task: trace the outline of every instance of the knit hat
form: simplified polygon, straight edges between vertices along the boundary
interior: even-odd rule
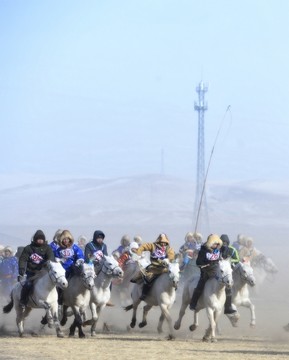
[[[220,238],[223,242],[224,245],[227,244],[227,247],[230,243],[230,242],[229,238],[227,234],[222,234],[220,237]]]

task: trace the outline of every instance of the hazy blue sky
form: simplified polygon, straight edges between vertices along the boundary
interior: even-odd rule
[[[111,177],[161,172],[161,154],[163,150],[165,174],[181,177],[196,178],[197,136],[197,114],[194,110],[194,103],[197,99],[196,86],[201,79],[210,86],[206,98],[209,109],[206,113],[205,124],[207,161],[227,106],[231,105],[231,117],[227,116],[217,142],[209,176],[212,181],[263,179],[274,180],[287,180],[289,176],[289,120],[289,24],[289,0],[174,0],[92,0],[88,1],[60,0],[0,0],[0,113],[1,129],[0,174],[28,174]]]

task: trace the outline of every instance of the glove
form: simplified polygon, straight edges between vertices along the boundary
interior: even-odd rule
[[[168,266],[169,262],[169,260],[168,259],[164,259],[163,261],[162,259],[162,265],[166,267]]]
[[[17,280],[19,282],[24,282],[25,281],[27,276],[25,275],[18,275]]]

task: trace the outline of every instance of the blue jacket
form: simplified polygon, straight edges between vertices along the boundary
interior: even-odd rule
[[[62,261],[62,265],[68,274],[70,274],[72,270],[72,267],[78,259],[84,259],[84,255],[82,250],[78,245],[74,244],[72,246],[68,248],[64,248],[59,246],[55,251],[55,259],[61,259]]]

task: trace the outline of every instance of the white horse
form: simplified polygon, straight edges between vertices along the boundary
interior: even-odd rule
[[[162,274],[155,279],[149,292],[145,299],[146,304],[143,309],[143,315],[142,322],[138,324],[140,328],[141,328],[147,325],[147,315],[150,309],[154,306],[159,306],[161,310],[161,314],[158,325],[157,329],[160,334],[162,331],[162,327],[164,319],[166,319],[168,323],[169,329],[169,334],[168,339],[170,340],[175,338],[174,332],[172,324],[172,319],[169,311],[173,304],[175,300],[176,296],[176,289],[178,285],[180,276],[179,269],[179,262],[168,263],[168,272]],[[134,328],[136,323],[136,315],[138,306],[141,302],[140,298],[142,291],[142,284],[134,284],[132,295],[133,304],[126,307],[125,310],[127,311],[133,309],[133,313],[132,318],[130,325],[131,328]]]
[[[130,280],[139,273],[140,269],[144,269],[150,264],[150,260],[145,256],[143,257],[135,257],[135,260],[129,261],[122,267],[124,274],[122,279],[115,279],[112,281],[113,285],[113,290],[117,291],[119,296],[122,308],[131,304],[131,295],[133,284]]]
[[[233,280],[230,260],[220,260],[218,270],[216,276],[207,280],[203,292],[198,301],[196,309],[194,312],[194,324],[190,326],[190,330],[193,331],[198,327],[198,312],[205,308],[206,310],[209,321],[209,326],[204,335],[203,341],[209,341],[216,342],[216,335],[215,337],[217,323],[222,311],[226,299],[225,288],[227,286],[233,286]],[[182,319],[185,313],[185,311],[191,300],[194,289],[198,283],[199,277],[194,276],[190,279],[188,279],[184,287],[182,297],[182,304],[179,313],[179,317],[174,326],[177,331],[180,328]]]
[[[63,327],[67,321],[67,311],[68,307],[71,307],[74,315],[74,320],[70,328],[69,336],[73,338],[77,326],[79,333],[79,338],[84,338],[85,335],[82,329],[82,318],[85,317],[85,311],[89,304],[90,298],[90,292],[94,286],[94,280],[96,276],[93,265],[78,261],[78,263],[74,269],[74,275],[69,279],[68,283],[68,287],[64,290],[63,295],[63,313],[62,318],[60,323]]]
[[[278,269],[271,258],[267,257],[261,253],[260,253],[254,257],[251,261],[251,265],[254,270],[254,274],[256,279],[257,285],[257,286],[261,286],[264,282],[266,280],[272,281],[274,280],[274,276],[278,273]]]
[[[56,328],[57,337],[63,337],[58,317],[58,296],[56,286],[64,289],[69,285],[65,277],[65,271],[61,264],[56,262],[47,261],[42,270],[35,276],[34,281],[33,290],[29,297],[27,305],[24,310],[19,305],[22,287],[21,283],[17,283],[12,290],[10,303],[3,307],[3,313],[9,313],[14,306],[16,313],[16,323],[18,328],[19,336],[22,337],[24,333],[24,320],[29,314],[33,308],[45,308],[49,327],[53,327],[53,323]]]
[[[120,267],[116,259],[112,256],[104,256],[101,261],[99,265],[95,267],[95,271],[97,275],[94,281],[95,285],[91,291],[90,302],[89,304],[92,315],[92,320],[85,321],[83,325],[91,325],[91,336],[96,336],[96,326],[101,312],[106,305],[110,298],[111,293],[110,286],[113,278],[123,278],[123,271]]]
[[[256,282],[254,275],[253,270],[249,262],[240,262],[234,267],[233,274],[232,301],[232,306],[236,308],[236,310],[238,306],[243,306],[249,308],[251,313],[251,319],[250,326],[253,327],[256,325],[255,307],[252,303],[249,297],[249,290],[248,285],[251,287],[255,286]],[[231,322],[232,326],[236,327],[240,316],[238,312],[233,314],[227,314],[227,316]]]

